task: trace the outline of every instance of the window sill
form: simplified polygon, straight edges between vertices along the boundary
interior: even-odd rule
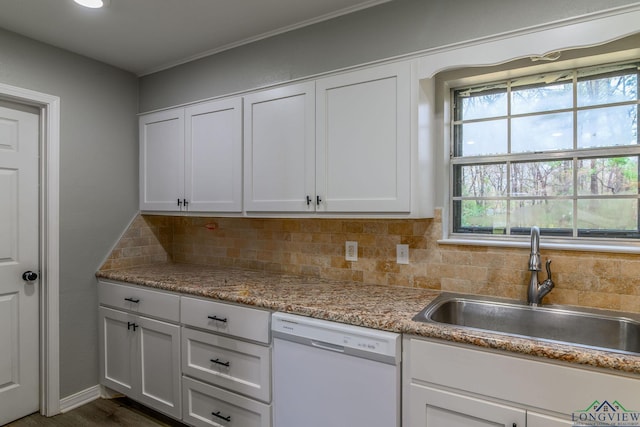
[[[542,236],[540,242],[540,249],[557,250],[619,253],[640,254],[640,241],[636,242],[622,242],[613,240],[597,241],[584,239],[568,240],[561,240]],[[515,237],[511,239],[499,238],[468,238],[457,236],[437,240],[438,244],[449,245],[484,246],[493,247],[516,248],[530,248],[530,240],[529,236],[523,237]]]

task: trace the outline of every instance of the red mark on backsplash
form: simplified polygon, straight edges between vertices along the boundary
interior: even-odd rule
[[[218,224],[216,223],[208,223],[204,225],[205,228],[212,231],[217,229],[218,228]]]

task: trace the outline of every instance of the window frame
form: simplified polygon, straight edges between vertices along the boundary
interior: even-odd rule
[[[577,159],[600,158],[624,156],[640,156],[640,132],[636,131],[637,145],[631,145],[589,148],[578,148],[576,142],[576,118],[579,111],[604,106],[635,105],[640,113],[640,103],[637,99],[632,102],[610,103],[587,107],[579,107],[576,101],[576,89],[578,81],[583,81],[585,77],[577,75],[587,69],[615,67],[615,63],[591,59],[587,59],[586,64],[570,64],[574,66],[563,67],[558,63],[548,66],[533,66],[513,72],[504,72],[465,78],[455,81],[444,81],[445,141],[445,154],[448,158],[447,164],[448,184],[445,190],[446,207],[443,217],[443,239],[440,243],[499,246],[522,246],[522,242],[528,240],[530,227],[511,228],[511,234],[489,234],[493,229],[484,228],[486,233],[475,233],[471,227],[455,231],[456,215],[461,215],[454,201],[465,199],[461,196],[453,197],[456,193],[455,168],[465,165],[476,165],[498,163],[504,164],[507,169],[516,162],[552,161],[556,159],[570,160],[572,164],[574,176],[572,194],[558,199],[571,200],[573,208],[572,226],[569,235],[561,229],[541,229],[548,246],[560,249],[572,249],[617,252],[640,252],[640,194],[633,194],[627,197],[615,196],[616,199],[636,199],[639,206],[636,229],[632,231],[617,230],[613,232],[606,230],[580,230],[576,214],[578,200],[587,200],[588,196],[577,194],[576,171]],[[547,151],[540,153],[507,153],[503,155],[454,157],[454,150],[457,142],[454,127],[457,122],[454,109],[455,105],[455,92],[484,85],[491,87],[498,85],[508,80],[531,77],[550,72],[556,73],[571,72],[573,75],[569,81],[572,85],[573,103],[570,109],[558,109],[550,112],[570,111],[573,116],[573,147],[567,150]],[[640,93],[640,59],[621,61],[620,65],[635,62],[638,89]],[[519,200],[507,192],[507,196],[495,197],[499,200]],[[600,76],[611,75],[613,71],[596,73]],[[508,111],[504,117],[519,116]],[[510,96],[510,90],[505,90],[506,96]],[[531,194],[523,199],[531,200]],[[600,195],[599,200],[608,198]],[[502,78],[495,76],[502,73]]]

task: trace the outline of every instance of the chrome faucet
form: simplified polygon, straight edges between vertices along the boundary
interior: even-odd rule
[[[543,298],[551,291],[554,286],[554,284],[551,278],[551,270],[550,268],[551,260],[547,260],[546,263],[547,279],[540,283],[538,281],[538,272],[541,271],[541,259],[539,250],[540,232],[539,227],[535,226],[531,226],[531,250],[529,262],[529,270],[531,273],[527,294],[527,303],[532,306],[537,306],[541,304]]]

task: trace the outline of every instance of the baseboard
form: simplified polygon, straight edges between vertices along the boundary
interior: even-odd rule
[[[102,395],[102,388],[100,385],[96,385],[79,392],[61,399],[60,400],[60,412],[64,413],[71,410],[90,402],[101,397]]]

